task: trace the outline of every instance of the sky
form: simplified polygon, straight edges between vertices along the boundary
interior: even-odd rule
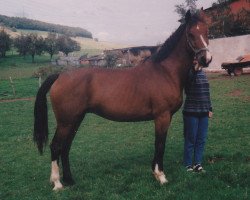
[[[133,45],[155,45],[164,42],[179,25],[178,21],[179,17],[175,10],[175,5],[180,4],[185,2],[185,0],[0,0],[0,14],[10,16],[24,17],[51,23],[83,28],[91,32],[94,38],[98,38],[101,41],[106,41],[120,44]],[[197,5],[198,8],[204,7],[204,9],[210,7],[215,0],[198,0]]]

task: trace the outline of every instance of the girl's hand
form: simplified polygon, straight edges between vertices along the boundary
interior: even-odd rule
[[[209,118],[211,118],[213,117],[213,112],[209,111],[209,116],[208,114]]]

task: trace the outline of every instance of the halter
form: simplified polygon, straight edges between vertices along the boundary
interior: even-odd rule
[[[209,53],[209,49],[206,47],[202,47],[204,48],[197,49],[194,47],[189,39],[187,32],[187,27],[186,30],[186,35],[187,43],[188,43],[190,47],[193,51],[195,54],[195,56],[201,52],[204,51],[208,51]]]

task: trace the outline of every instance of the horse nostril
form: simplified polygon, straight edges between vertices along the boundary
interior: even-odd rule
[[[210,57],[207,61],[207,64],[210,64],[212,61],[213,57],[211,55]]]
[[[203,55],[200,59],[200,63],[202,66],[206,66],[207,62],[206,64],[206,59]]]

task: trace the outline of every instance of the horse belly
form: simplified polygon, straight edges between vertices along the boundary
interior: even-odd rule
[[[124,122],[130,122],[143,121],[152,120],[153,118],[152,114],[149,112],[129,112],[126,110],[118,109],[114,109],[106,108],[107,107],[99,109],[93,109],[89,111],[93,113],[94,113],[104,118],[115,121]]]
[[[111,88],[109,92],[106,91],[104,94],[101,90],[92,100],[93,106],[91,106],[90,112],[92,112],[105,118],[116,121],[138,121],[151,120],[152,118],[152,109],[151,109],[149,104],[147,98],[135,93],[132,91],[126,92],[126,88],[121,89],[117,88],[113,92]]]

